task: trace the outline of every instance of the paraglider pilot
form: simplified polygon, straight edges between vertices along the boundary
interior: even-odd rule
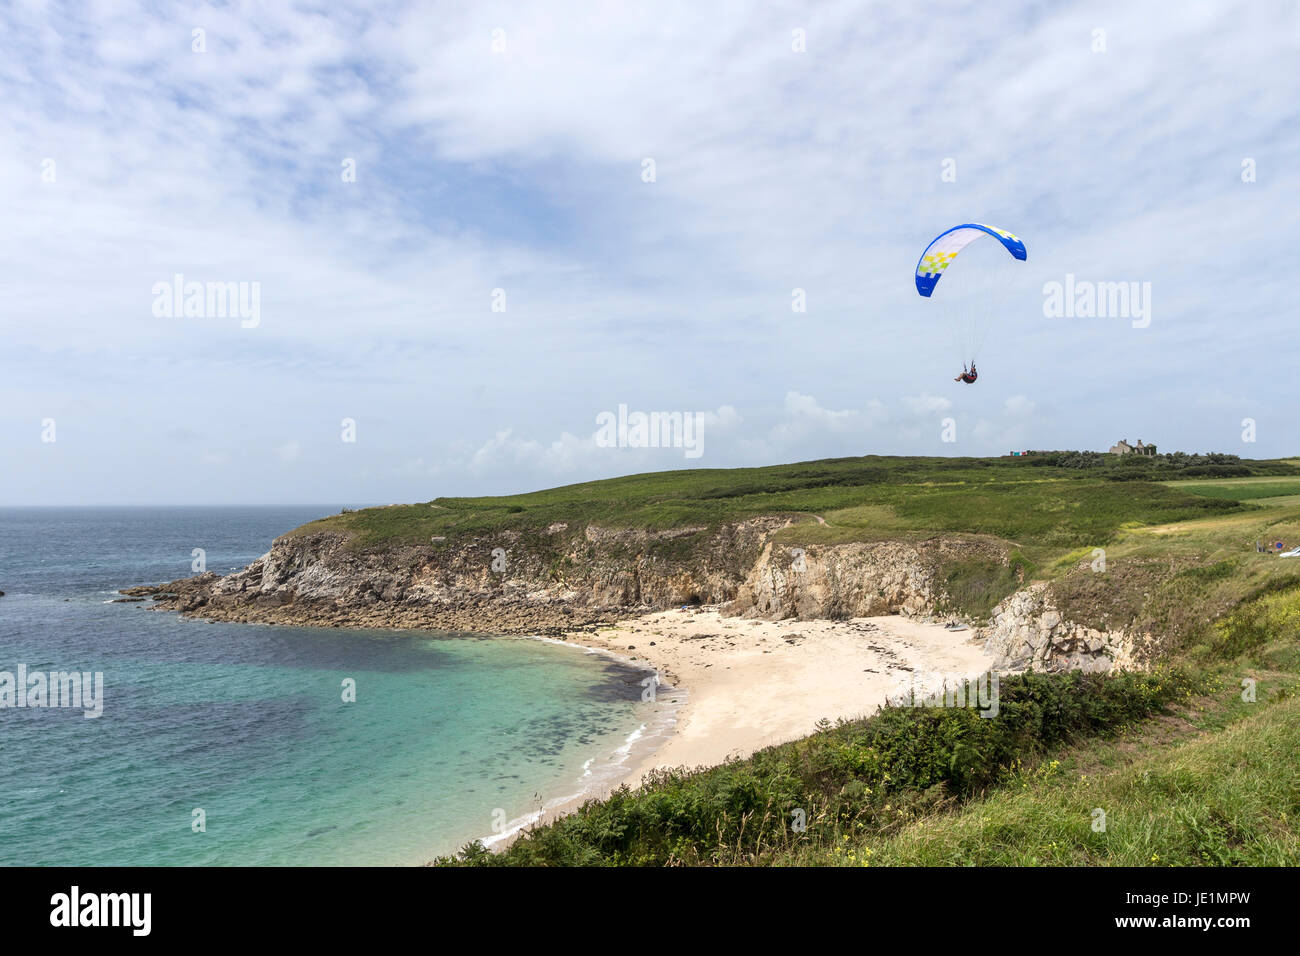
[[[969,384],[974,383],[978,376],[973,359],[968,370],[964,362],[963,365],[963,373],[953,380]]]

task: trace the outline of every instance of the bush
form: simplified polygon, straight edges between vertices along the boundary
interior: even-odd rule
[[[1089,675],[1077,672],[1065,675],[1025,674],[1001,680],[998,715],[983,719],[974,709],[887,707],[868,719],[828,726],[809,737],[704,771],[666,770],[653,773],[638,792],[623,787],[604,801],[591,801],[575,813],[525,834],[499,854],[486,853],[478,844],[436,862],[442,865],[632,865],[769,863],[801,845],[829,845],[848,830],[888,832],[941,802],[968,799],[995,785],[1024,760],[1080,735],[1107,734],[1157,711],[1192,685],[1181,673]],[[797,832],[790,825],[794,811],[803,810],[807,829]]]

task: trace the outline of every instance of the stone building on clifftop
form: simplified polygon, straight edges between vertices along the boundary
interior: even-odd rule
[[[1139,439],[1135,445],[1130,445],[1126,439],[1121,439],[1118,443],[1109,449],[1110,453],[1122,455],[1131,453],[1140,455],[1153,456],[1157,455],[1157,446],[1153,444],[1146,445]]]

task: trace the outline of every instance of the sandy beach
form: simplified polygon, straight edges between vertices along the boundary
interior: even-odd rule
[[[951,632],[943,626],[896,615],[844,620],[765,620],[723,616],[716,607],[704,607],[651,613],[595,631],[580,631],[553,639],[654,668],[664,683],[657,694],[660,703],[684,699],[682,706],[664,708],[675,713],[675,722],[628,746],[626,754],[614,756],[622,769],[576,796],[553,801],[542,810],[513,822],[506,831],[483,839],[488,846],[503,847],[529,828],[551,821],[624,784],[636,788],[650,769],[674,767],[704,768],[815,732],[818,720],[868,716],[887,699],[915,686],[918,692],[985,673],[993,662],[968,630]]]
[[[977,676],[987,670],[992,660],[971,638],[971,631],[950,632],[940,625],[894,615],[846,620],[772,621],[722,616],[715,608],[655,612],[594,633],[576,634],[569,640],[654,666],[670,685],[688,692],[674,731],[662,747],[633,761],[626,783],[635,787],[647,771],[658,767],[715,765],[734,755],[743,757],[761,748],[811,734],[819,720],[868,716],[889,696],[903,692],[910,683],[928,687],[949,679]]]

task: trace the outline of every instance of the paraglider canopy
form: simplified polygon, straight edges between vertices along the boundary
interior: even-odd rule
[[[983,235],[988,235],[998,240],[1015,259],[1023,261],[1027,259],[1027,252],[1023,241],[1009,232],[999,228],[977,223],[967,223],[952,228],[935,237],[922,253],[916,268],[915,282],[919,294],[929,298],[943,273],[952,261],[966,246]]]
[[[979,355],[994,318],[1006,315],[1013,288],[1026,273],[1019,263],[1027,260],[1026,246],[1020,238],[1005,229],[980,223],[965,223],[946,230],[931,240],[922,253],[916,266],[914,280],[918,294],[932,304],[925,308],[950,329],[954,349],[961,360],[971,364],[956,380],[972,385],[977,377],[974,364]],[[937,286],[961,253],[983,236],[995,241],[979,243],[975,249],[967,252],[944,285],[945,292],[935,295]]]

